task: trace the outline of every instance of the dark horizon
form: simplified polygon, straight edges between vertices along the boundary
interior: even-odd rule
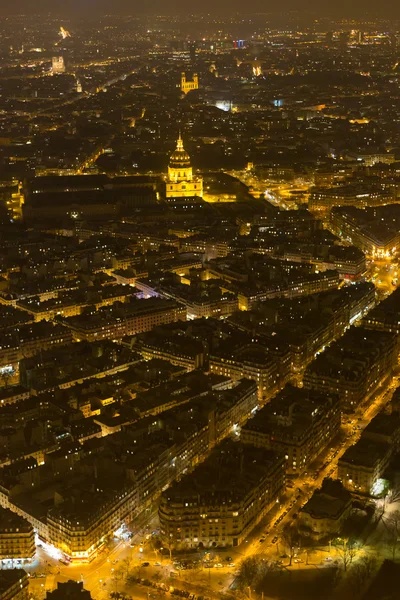
[[[282,15],[286,13],[297,12],[316,17],[344,18],[349,17],[361,20],[368,19],[372,17],[385,19],[400,18],[400,6],[394,6],[393,0],[382,0],[378,6],[371,0],[367,1],[357,0],[350,3],[343,0],[324,6],[316,0],[285,0],[279,4],[279,9],[275,2],[265,2],[261,0],[254,0],[250,3],[245,4],[238,0],[219,0],[215,2],[206,0],[200,4],[192,0],[172,0],[167,3],[163,0],[151,0],[144,6],[142,2],[131,0],[116,0],[111,4],[105,0],[35,0],[3,0],[0,7],[0,17],[21,14],[41,14],[46,13],[71,17],[119,14],[167,14],[176,15],[205,14],[209,13],[218,16],[231,15],[235,13],[251,15],[256,13]]]

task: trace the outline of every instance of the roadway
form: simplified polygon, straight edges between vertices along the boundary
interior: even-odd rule
[[[383,259],[367,259],[367,266],[366,279],[374,283],[378,293],[378,297],[382,299],[396,289],[398,281],[398,268],[397,261],[393,261],[388,258],[387,259],[381,258]]]
[[[339,460],[346,450],[360,438],[362,432],[370,422],[390,401],[394,391],[400,382],[400,375],[396,374],[383,385],[379,387],[365,411],[361,406],[355,414],[344,418],[341,430],[341,434],[334,444],[323,452],[314,463],[310,465],[308,471],[301,474],[293,484],[294,488],[289,490],[288,498],[280,505],[280,509],[274,516],[274,523],[267,524],[263,529],[258,527],[245,553],[246,555],[261,554],[273,561],[279,553],[280,542],[283,528],[295,519],[298,512],[315,490],[320,487],[325,477],[335,477]],[[271,541],[278,538],[274,545]],[[263,542],[259,543],[262,538],[265,538]]]

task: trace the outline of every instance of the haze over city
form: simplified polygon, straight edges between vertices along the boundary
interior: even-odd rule
[[[252,0],[245,5],[241,0],[218,0],[214,2],[206,0],[200,4],[194,0],[171,0],[167,3],[162,0],[150,0],[145,3],[134,0],[117,0],[111,4],[105,0],[37,0],[33,3],[29,0],[2,0],[1,15],[12,14],[34,13],[67,14],[78,17],[82,14],[93,15],[104,13],[109,15],[124,14],[132,15],[149,13],[158,14],[203,14],[208,11],[210,14],[230,16],[238,13],[245,17],[257,14],[277,14],[284,15],[286,11],[295,11],[301,13],[311,14],[317,18],[330,16],[353,17],[363,18],[367,15],[373,18],[392,18],[399,15],[399,8],[396,3],[389,0],[382,0],[378,6],[371,0],[364,1],[356,0],[349,2],[339,0],[333,4],[329,3],[324,4],[315,0],[285,0],[279,3],[260,0]]]
[[[400,542],[400,14],[394,3],[342,2],[324,6],[299,0],[277,3],[202,2],[54,1],[2,1],[0,20],[0,600],[172,600],[399,600]]]

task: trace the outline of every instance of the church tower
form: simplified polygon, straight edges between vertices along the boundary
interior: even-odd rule
[[[175,151],[171,154],[168,169],[168,177],[166,185],[166,198],[191,197],[202,197],[203,193],[203,183],[202,178],[194,176],[189,155],[184,148],[181,133],[179,135]]]
[[[185,94],[192,90],[196,90],[200,87],[199,86],[198,74],[196,73],[193,74],[193,79],[191,80],[187,80],[185,72],[181,72],[181,91]]]

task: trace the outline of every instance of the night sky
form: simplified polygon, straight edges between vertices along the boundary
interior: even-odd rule
[[[313,12],[319,15],[350,16],[361,18],[366,17],[369,11],[371,15],[391,18],[400,16],[400,3],[396,0],[380,0],[378,4],[375,0],[336,0],[332,2],[324,2],[319,0],[263,0],[159,0],[0,0],[0,15],[12,14],[49,12],[79,16],[80,15],[107,13],[126,13],[131,14],[147,12],[170,13],[197,13],[209,11],[219,14],[231,14],[236,11],[243,12],[271,12],[295,10]]]

